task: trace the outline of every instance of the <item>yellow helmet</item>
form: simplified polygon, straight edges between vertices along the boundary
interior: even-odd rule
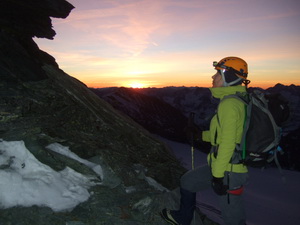
[[[248,74],[248,68],[247,64],[243,59],[236,57],[226,57],[217,62],[213,62],[213,66],[218,70],[223,70],[221,69],[229,70],[233,69],[236,75],[237,76],[243,79],[246,79]]]

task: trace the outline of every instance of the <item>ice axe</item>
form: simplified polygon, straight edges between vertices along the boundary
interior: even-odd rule
[[[192,170],[196,169],[195,168],[194,163],[195,160],[194,159],[194,132],[191,132],[190,136],[191,152],[191,156],[192,166]],[[193,129],[194,125],[194,118],[195,114],[194,112],[190,112],[189,118],[188,121],[188,127]],[[193,216],[193,225],[195,224],[195,212],[197,211],[194,211]]]

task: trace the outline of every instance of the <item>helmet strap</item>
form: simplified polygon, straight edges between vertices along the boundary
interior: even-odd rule
[[[229,87],[230,86],[231,86],[241,81],[242,80],[244,79],[238,77],[238,79],[229,83],[227,83]]]
[[[228,83],[226,82],[224,73],[225,69],[221,69],[219,70],[218,70],[221,75],[223,82],[223,86],[226,87],[228,86]]]
[[[239,77],[237,77],[237,79],[228,83],[226,81],[224,73],[225,69],[220,69],[222,70],[219,70],[223,80],[223,87],[226,87],[231,86],[241,81],[241,80],[245,80]]]

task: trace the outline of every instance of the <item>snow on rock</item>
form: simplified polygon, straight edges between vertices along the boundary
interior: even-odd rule
[[[67,211],[71,210],[78,204],[87,200],[90,196],[88,188],[97,184],[91,181],[97,179],[94,177],[88,177],[75,171],[68,167],[59,172],[56,171],[36,159],[25,146],[24,141],[15,141],[9,142],[0,140],[0,208],[8,208],[16,206],[22,206],[29,207],[34,205],[50,207],[54,211]],[[56,145],[56,150],[67,153],[70,156],[74,156],[71,152]],[[98,166],[93,165],[99,172],[101,175],[101,170]]]
[[[101,179],[102,181],[103,179],[103,171],[101,166],[92,162],[89,161],[81,158],[74,153],[69,150],[69,147],[60,145],[59,143],[53,143],[49,145],[46,148],[51,150],[57,153],[64,155],[81,163],[92,169],[96,174],[98,174]]]

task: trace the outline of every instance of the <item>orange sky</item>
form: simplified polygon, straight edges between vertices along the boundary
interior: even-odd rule
[[[70,75],[80,80],[90,87],[128,86],[141,87],[186,86],[197,86],[206,87],[211,86],[211,77],[215,72],[211,63],[227,56],[239,56],[249,63],[249,78],[252,86],[269,87],[279,83],[287,85],[292,84],[300,85],[300,71],[299,67],[300,57],[300,1],[294,0],[166,0],[84,0],[68,0],[76,7],[66,19],[53,19],[53,26],[57,33],[54,40],[35,39],[40,48],[55,57],[61,69]]]

